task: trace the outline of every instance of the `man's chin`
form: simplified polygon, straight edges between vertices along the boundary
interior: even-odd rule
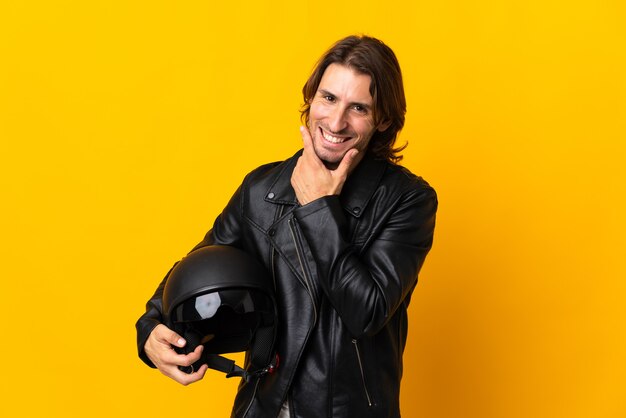
[[[330,162],[323,160],[322,161],[327,169],[333,171],[339,166],[340,161],[338,162]]]
[[[320,155],[320,153],[316,152],[317,157],[321,160],[328,169],[333,170],[337,168],[343,157],[344,156],[336,156]]]

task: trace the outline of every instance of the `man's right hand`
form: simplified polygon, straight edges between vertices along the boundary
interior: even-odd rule
[[[163,324],[159,324],[153,330],[149,336],[144,346],[144,350],[147,356],[162,373],[179,383],[186,386],[203,378],[208,367],[205,363],[194,373],[188,374],[180,370],[177,366],[189,366],[199,360],[202,354],[203,346],[199,345],[194,351],[186,355],[177,353],[172,346],[183,347],[187,343],[183,338]]]

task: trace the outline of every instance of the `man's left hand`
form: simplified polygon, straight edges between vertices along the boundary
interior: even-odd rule
[[[317,155],[314,149],[313,142],[309,130],[301,125],[300,130],[303,140],[303,153],[299,158],[291,178],[291,184],[295,191],[298,202],[302,205],[304,205],[324,196],[340,194],[343,186],[352,167],[358,163],[357,154],[360,152],[354,148],[346,152],[336,169],[332,170],[328,169]]]

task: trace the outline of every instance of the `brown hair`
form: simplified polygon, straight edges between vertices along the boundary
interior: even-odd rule
[[[357,72],[371,77],[370,90],[374,105],[373,114],[375,125],[385,122],[390,122],[389,127],[384,131],[376,131],[370,141],[368,150],[377,157],[396,163],[403,158],[398,153],[405,149],[408,144],[394,148],[397,135],[404,125],[406,109],[406,104],[400,67],[394,52],[380,40],[366,36],[350,36],[340,40],[335,44],[321,57],[302,90],[304,101],[301,112],[302,121],[308,126],[309,120],[310,105],[316,93],[326,68],[331,64],[336,63],[350,68]]]

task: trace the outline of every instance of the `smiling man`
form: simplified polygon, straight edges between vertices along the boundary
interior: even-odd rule
[[[275,286],[279,325],[274,349],[281,362],[273,373],[260,374],[241,381],[233,409],[232,417],[309,417],[400,417],[399,400],[403,353],[407,336],[407,310],[422,264],[432,245],[437,203],[435,191],[423,180],[399,165],[401,148],[394,148],[396,137],[403,126],[406,107],[400,68],[392,50],[379,40],[364,36],[351,36],[339,41],[321,58],[303,89],[303,149],[287,160],[262,166],[249,174],[203,240],[192,251],[211,245],[231,245],[250,253],[271,272]],[[188,366],[201,359],[202,345],[188,355],[178,354],[173,349],[187,344],[180,336],[164,326],[161,300],[166,276],[147,306],[147,312],[137,321],[139,355],[149,365],[184,385],[203,379],[207,365],[187,375],[178,366]]]

